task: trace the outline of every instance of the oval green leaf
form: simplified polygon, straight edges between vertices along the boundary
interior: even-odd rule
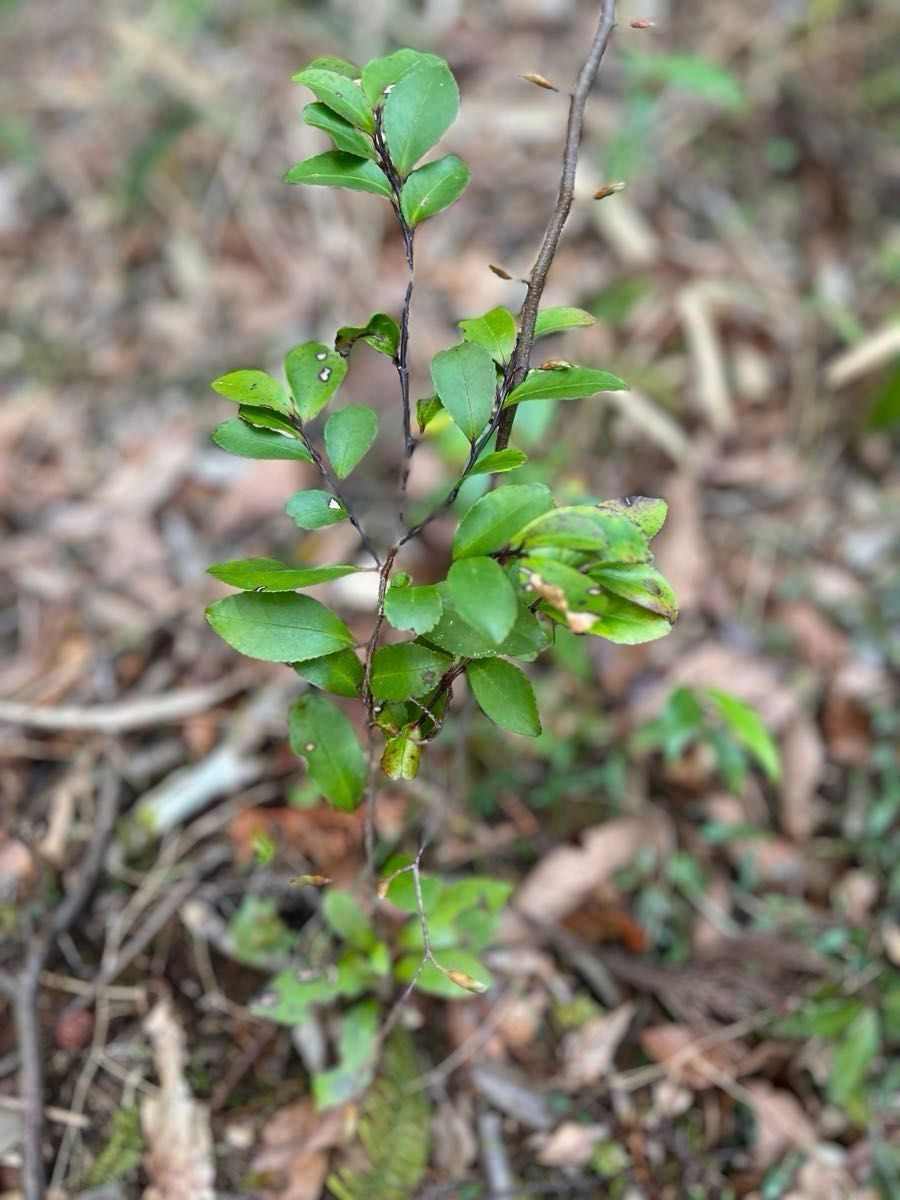
[[[521,450],[509,447],[502,450],[486,454],[476,462],[469,472],[469,476],[508,472],[525,464],[528,460],[527,455]]]
[[[466,163],[455,155],[449,155],[436,161],[428,163],[412,172],[404,183],[401,193],[401,210],[408,224],[413,228],[423,220],[446,209],[459,198],[470,180],[470,170]]]
[[[208,567],[206,572],[230,586],[247,590],[261,589],[271,592],[285,592],[316,585],[358,572],[359,568],[349,565],[340,565],[312,568],[297,568],[273,559],[261,557],[215,564]]]
[[[421,696],[436,688],[451,661],[450,656],[413,642],[408,642],[380,647],[373,656],[371,683],[372,694],[378,699],[392,701],[401,701]]]
[[[347,361],[335,350],[321,343],[311,341],[292,348],[285,357],[285,371],[300,416],[303,421],[312,420],[326,405],[339,387],[347,372]]]
[[[240,404],[244,404],[271,409],[289,415],[292,411],[291,402],[282,384],[265,372],[258,370],[237,370],[215,380],[211,385],[212,389],[221,395]]]
[[[523,382],[510,393],[505,402],[505,407],[532,400],[553,399],[566,400],[586,397],[605,391],[628,390],[629,385],[619,377],[607,371],[575,366],[547,370],[533,369]]]
[[[517,336],[517,330],[515,320],[511,313],[503,307],[496,307],[480,317],[468,319],[459,322],[465,340],[479,345],[488,351],[496,362],[502,365],[508,362],[514,348]]]
[[[345,697],[359,697],[364,676],[363,666],[353,649],[347,648],[333,654],[302,662],[292,664],[297,674],[318,688]]]
[[[308,694],[299,698],[291,708],[289,720],[290,745],[294,753],[306,759],[309,777],[314,781],[328,801],[342,811],[353,811],[358,805],[364,793],[367,774],[367,761],[352,726],[342,711],[334,704],[323,697],[313,694]]]
[[[640,527],[648,539],[652,539],[661,529],[665,521],[668,509],[667,503],[662,499],[636,495],[604,501],[597,506],[603,511],[623,515]]]
[[[494,361],[483,347],[466,342],[436,354],[431,365],[432,381],[444,407],[467,438],[472,441],[481,433],[490,418],[494,404],[497,382]]]
[[[400,328],[395,319],[387,314],[377,313],[371,317],[366,325],[361,327],[344,326],[339,329],[335,339],[335,349],[346,358],[356,341],[362,340],[379,352],[393,358],[397,354],[400,338]]]
[[[342,479],[348,476],[369,450],[377,435],[378,421],[374,411],[364,406],[349,406],[332,414],[325,425],[324,438],[329,459],[337,476]]]
[[[494,723],[512,732],[528,736],[537,736],[542,732],[534,693],[529,681],[520,668],[499,658],[489,658],[470,663],[466,669],[466,674],[476,700],[482,710]]]
[[[403,75],[392,88],[384,103],[383,126],[388,148],[394,165],[402,178],[406,177],[421,157],[437,143],[456,118],[459,106],[459,94],[455,80],[447,65],[441,61],[421,63]]]
[[[207,620],[214,630],[231,646],[247,656],[267,661],[291,663],[319,657],[335,652],[353,644],[354,639],[346,625],[323,604],[311,597],[302,595],[242,593],[228,597],[209,606],[206,611]]]
[[[387,176],[374,162],[340,151],[329,151],[305,160],[291,168],[284,177],[284,182],[291,184],[304,184],[318,186],[333,186],[371,193],[391,199],[393,194]]]
[[[402,48],[389,55],[372,60],[362,69],[362,88],[365,96],[373,106],[378,103],[385,89],[398,81],[411,70],[423,64],[442,65],[446,66],[446,62],[438,56],[408,48]]]
[[[333,524],[346,518],[348,514],[342,503],[330,493],[319,489],[311,489],[306,491],[295,493],[288,501],[285,507],[286,511],[300,528],[310,530],[321,528]]]
[[[433,585],[406,587],[392,585],[386,590],[384,602],[384,611],[386,619],[395,629],[423,634],[434,627],[440,618],[442,610],[440,593],[437,587]]]
[[[479,499],[468,511],[458,527],[453,546],[453,559],[491,554],[509,544],[530,521],[553,508],[553,497],[548,487],[542,484],[508,485],[491,492]]]
[[[449,571],[447,583],[456,610],[466,623],[498,645],[506,639],[515,623],[518,607],[516,592],[508,577],[496,561],[487,557],[468,557],[455,561]]]
[[[319,101],[357,128],[373,134],[375,128],[374,113],[360,86],[345,74],[319,67],[309,67],[293,76],[294,80],[309,88]]]
[[[539,312],[535,324],[535,338],[549,335],[577,327],[587,327],[596,324],[596,317],[579,307],[550,307]]]
[[[212,434],[213,441],[221,448],[237,456],[258,460],[293,460],[311,462],[312,458],[304,445],[294,438],[275,431],[256,427],[238,418],[233,418],[218,425]]]
[[[331,137],[336,149],[361,158],[374,159],[375,153],[371,139],[357,129],[348,121],[321,102],[313,102],[304,108],[302,118],[305,124],[323,130]]]
[[[381,760],[381,768],[387,778],[395,780],[399,779],[410,780],[417,777],[421,759],[421,744],[415,737],[402,733],[388,739]]]

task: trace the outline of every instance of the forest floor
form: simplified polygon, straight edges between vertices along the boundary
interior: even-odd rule
[[[510,892],[484,960],[495,981],[483,996],[410,999],[391,1058],[368,1100],[316,1112],[306,1067],[329,1059],[337,1005],[291,1030],[250,1011],[279,961],[296,961],[318,926],[318,895],[290,880],[317,873],[351,889],[363,869],[362,818],[320,804],[287,746],[285,712],[299,682],[289,669],[240,659],[206,627],[203,606],[224,593],[205,565],[255,555],[339,562],[357,549],[347,522],[299,538],[282,511],[285,496],[313,481],[304,464],[229,459],[208,434],[228,413],[208,380],[241,365],[276,367],[286,347],[400,306],[405,263],[389,210],[369,197],[282,186],[284,169],[323,144],[298,118],[304,97],[290,76],[318,53],[363,60],[407,42],[445,55],[461,83],[462,116],[447,141],[473,168],[467,195],[418,240],[412,394],[426,395],[428,362],[464,317],[521,302],[522,288],[487,269],[527,273],[556,192],[566,99],[519,78],[535,71],[567,90],[584,55],[596,7],[581,0],[325,3],[156,0],[152,3],[2,3],[0,222],[1,361],[6,382],[0,437],[0,969],[20,972],[109,820],[114,841],[80,916],[43,954],[33,1008],[47,1076],[44,1145],[54,1197],[207,1197],[254,1196],[275,1200],[584,1196],[639,1200],[863,1200],[900,1196],[900,553],[900,148],[900,10],[889,0],[765,4],[750,20],[743,0],[626,2],[588,114],[575,204],[546,298],[590,309],[599,323],[560,337],[554,352],[622,374],[633,391],[567,405],[518,429],[532,474],[565,494],[664,496],[670,511],[657,556],[681,603],[672,636],[638,648],[571,638],[532,671],[546,726],[534,741],[502,734],[462,703],[415,783],[382,787],[376,828],[382,845],[414,853],[427,827],[426,870],[447,880],[504,880]],[[385,433],[371,452],[375,483],[358,497],[379,535],[390,531],[399,419],[390,362],[371,355],[350,372],[345,393],[378,408]],[[0,1196],[21,1195],[22,1062],[8,1002],[0,1026]],[[767,772],[713,716],[707,689],[721,689],[754,706],[777,746],[781,770]],[[458,446],[434,436],[416,451],[410,495],[424,507],[457,462]],[[436,520],[405,567],[425,581],[445,571],[453,520]],[[371,597],[341,580],[321,591],[355,630],[366,630]],[[616,179],[628,187],[600,202],[591,194]],[[380,1186],[359,1183],[381,1154]]]

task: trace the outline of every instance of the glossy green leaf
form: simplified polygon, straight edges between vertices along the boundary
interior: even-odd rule
[[[354,126],[369,133],[373,133],[375,129],[374,113],[360,86],[345,74],[319,67],[309,67],[293,76],[293,80],[309,88],[318,100]]]
[[[352,698],[360,695],[364,674],[363,666],[354,650],[347,648],[336,653],[302,662],[292,664],[297,674],[316,687],[334,694]]]
[[[285,371],[301,419],[305,422],[313,419],[326,405],[339,387],[347,372],[347,361],[335,350],[321,343],[310,341],[297,346],[289,351],[285,359]]]
[[[508,485],[497,489],[480,498],[468,511],[458,527],[453,546],[453,559],[491,554],[509,545],[529,522],[553,507],[553,495],[544,484],[526,484],[522,485]]]
[[[583,398],[605,391],[628,390],[628,384],[617,376],[607,371],[575,366],[545,370],[537,369],[531,371],[523,382],[510,393],[505,402],[505,407],[533,400],[555,399],[560,400]]]
[[[372,139],[354,127],[351,123],[324,104],[319,102],[307,104],[303,111],[302,118],[305,124],[323,130],[331,137],[336,149],[361,158],[374,159],[375,153]]]
[[[426,994],[453,1000],[464,1000],[472,994],[455,983],[428,961],[417,978],[416,989]],[[486,989],[494,982],[492,976],[475,955],[458,947],[442,951],[440,958],[441,964],[449,970],[456,970],[472,977]],[[414,976],[421,961],[421,955],[410,954],[400,959],[395,968],[395,976],[400,982],[409,983]]]
[[[287,417],[273,410],[246,404],[241,404],[238,411],[240,417],[251,425],[288,433],[293,439],[298,436],[295,428]]]
[[[431,365],[431,377],[444,408],[448,411],[457,425],[471,442],[483,431],[490,418],[494,404],[497,384],[495,365],[490,355],[483,347],[466,342],[436,354]]]
[[[353,728],[346,716],[335,704],[318,694],[308,693],[297,700],[291,707],[289,718],[289,738],[293,752],[306,759],[309,776],[332,805],[344,811],[353,811],[362,799],[367,776],[367,761]]]
[[[400,328],[395,318],[383,313],[375,313],[365,326],[356,327],[346,326],[339,329],[335,339],[335,349],[346,358],[356,341],[362,340],[379,352],[393,358],[398,352],[400,337]]]
[[[287,592],[327,582],[357,572],[359,568],[349,565],[340,565],[311,568],[297,568],[270,558],[252,558],[211,565],[207,568],[207,572],[230,586],[247,590],[261,589],[270,592]]]
[[[263,371],[257,370],[237,370],[216,379],[211,385],[212,389],[222,396],[238,403],[267,408],[289,415],[293,411],[290,399],[281,383]]]
[[[630,563],[647,561],[650,555],[647,538],[637,525],[626,518],[613,513],[607,513],[593,505],[581,505],[554,509],[538,516],[516,534],[513,541],[527,550],[543,547],[583,551],[590,554],[592,559],[598,563],[603,562]]]
[[[420,765],[422,749],[421,742],[410,734],[402,732],[387,740],[381,760],[381,768],[387,778],[409,780],[416,778]]]
[[[502,450],[486,454],[478,460],[469,472],[469,476],[508,472],[523,465],[528,461],[528,457],[523,451],[513,448],[506,448]]]
[[[732,733],[754,758],[772,782],[778,782],[781,776],[781,767],[778,749],[758,713],[748,704],[728,692],[713,688],[706,688],[707,694],[725,721]]]
[[[384,102],[383,127],[392,162],[402,177],[406,177],[421,157],[437,143],[456,118],[459,106],[458,88],[451,72],[445,63],[424,62],[404,74],[391,89]]]
[[[439,396],[435,395],[431,397],[419,399],[416,408],[418,429],[420,433],[424,433],[429,424],[444,408]]]
[[[668,619],[614,595],[591,596],[584,613],[570,613],[564,620],[575,633],[588,633],[602,637],[617,644],[632,645],[640,644],[666,636],[671,631],[671,624]]]
[[[435,585],[407,586],[397,586],[392,583],[385,593],[384,604],[385,617],[395,629],[424,634],[434,626],[440,618],[442,609],[440,593]]]
[[[368,451],[375,439],[378,427],[377,416],[373,410],[362,406],[349,406],[332,414],[325,425],[324,436],[328,456],[337,477],[343,479],[355,468]]]
[[[373,656],[371,683],[372,694],[379,700],[400,701],[422,696],[436,687],[451,661],[449,656],[413,641],[380,647]]]
[[[455,561],[449,571],[447,583],[456,610],[466,623],[498,645],[507,638],[515,622],[518,608],[516,592],[506,574],[496,561],[488,557],[467,557]]]
[[[522,735],[537,736],[542,732],[533,690],[529,681],[520,668],[499,658],[488,658],[470,663],[466,669],[466,674],[478,705],[489,718],[503,728]]]
[[[342,1017],[338,1045],[338,1065],[328,1070],[313,1073],[312,1088],[316,1109],[321,1110],[346,1104],[368,1089],[372,1082],[378,1059],[380,1009],[377,1000],[367,999],[348,1010]]]
[[[320,56],[309,63],[304,70],[321,69],[336,73],[352,80],[360,79],[361,69],[355,64],[347,60],[333,56]]]
[[[333,524],[347,517],[347,511],[338,499],[328,492],[316,488],[296,493],[288,500],[285,509],[299,527],[308,530],[316,529]]]
[[[385,89],[398,81],[411,70],[423,64],[446,65],[444,60],[435,55],[408,48],[402,48],[386,56],[372,60],[362,69],[362,88],[366,97],[373,106],[378,103]]]
[[[535,326],[535,338],[549,335],[577,327],[587,327],[596,324],[596,318],[591,314],[580,308],[563,306],[543,309],[538,314]]]
[[[256,427],[239,418],[232,418],[218,425],[212,433],[212,439],[221,448],[237,456],[259,460],[293,460],[311,462],[312,458],[304,445],[297,439],[278,432]]]
[[[340,151],[329,151],[304,160],[290,169],[284,177],[284,182],[291,184],[303,184],[317,186],[333,186],[371,193],[390,199],[393,195],[389,180],[382,170],[372,161]]]
[[[358,898],[349,891],[336,887],[329,887],[322,897],[321,914],[328,929],[342,940],[358,949],[370,950],[375,940],[375,934],[371,924]]]
[[[459,322],[465,340],[477,344],[487,350],[495,361],[502,365],[508,362],[514,348],[517,336],[516,322],[511,313],[503,307],[496,307],[480,317],[468,319]]]
[[[877,1010],[868,1007],[863,1009],[850,1025],[835,1052],[828,1084],[828,1096],[831,1102],[842,1106],[857,1092],[864,1080],[870,1066],[881,1046],[881,1030]]]
[[[628,564],[617,563],[591,569],[590,574],[591,579],[608,591],[674,621],[679,613],[674,592],[667,580],[652,566],[646,563]]]
[[[668,509],[667,503],[661,499],[642,496],[631,496],[604,501],[596,506],[605,512],[621,514],[639,526],[648,539],[652,539],[661,529],[665,521]]]
[[[440,621],[421,640],[459,657],[481,658],[499,654],[531,661],[548,645],[548,639],[538,619],[524,603],[520,603],[514,626],[506,639],[499,647],[490,639],[467,624],[456,610],[447,585],[438,585],[442,600],[442,615]]]
[[[470,180],[470,170],[466,163],[456,155],[449,155],[438,160],[426,164],[411,173],[404,184],[401,193],[401,210],[408,224],[413,228],[425,219],[446,209],[459,198]]]
[[[354,643],[354,639],[346,625],[323,604],[309,596],[288,593],[274,594],[240,593],[215,602],[206,609],[208,623],[229,645],[250,657],[277,662],[291,663],[328,655]]]

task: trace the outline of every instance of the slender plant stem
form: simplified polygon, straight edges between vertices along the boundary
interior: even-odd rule
[[[520,329],[507,374],[507,395],[523,381],[528,372],[538,311],[548,274],[556,254],[561,236],[573,202],[575,177],[587,101],[595,81],[615,23],[616,0],[601,0],[599,23],[587,58],[582,68],[571,98],[559,189],[555,206],[530,275],[522,312]],[[504,449],[508,445],[517,409],[513,406],[503,410],[497,433],[496,450]]]

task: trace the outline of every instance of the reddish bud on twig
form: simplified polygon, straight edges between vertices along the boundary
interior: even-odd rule
[[[307,874],[305,875],[299,875],[291,879],[291,883],[296,885],[320,887],[326,886],[332,882],[331,878],[323,875],[315,874]]]
[[[514,277],[503,268],[493,264],[489,264],[489,268],[495,275],[504,280],[510,281]]]
[[[617,182],[604,185],[595,191],[594,198],[599,200],[615,193],[620,192],[624,189],[626,185],[624,181]]]
[[[646,29],[655,27],[655,23],[647,18],[636,18],[629,23],[632,29]]]
[[[535,73],[528,73],[518,76],[522,79],[544,89],[559,92],[559,89],[543,76]]]
[[[447,974],[449,979],[458,986],[466,990],[476,994],[482,994],[487,991],[487,987],[467,973],[457,970],[448,970]]]

